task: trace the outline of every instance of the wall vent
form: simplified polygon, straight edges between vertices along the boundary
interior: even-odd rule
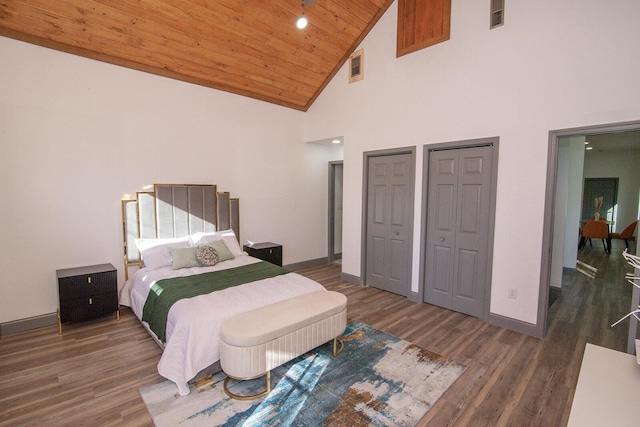
[[[490,26],[490,29],[503,25],[504,21],[504,0],[491,0]]]
[[[354,52],[349,58],[349,84],[363,79],[364,71],[364,55],[363,48]]]

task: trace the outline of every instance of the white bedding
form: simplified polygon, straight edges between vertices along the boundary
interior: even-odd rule
[[[166,340],[163,353],[158,364],[158,372],[164,377],[176,383],[180,394],[185,395],[189,393],[187,382],[203,369],[219,360],[219,332],[222,322],[233,315],[310,292],[325,290],[323,286],[316,282],[295,273],[288,273],[279,276],[229,288],[209,294],[181,300],[174,304],[170,310],[167,321]],[[172,277],[185,276],[246,265],[261,261],[246,254],[210,267],[197,267],[174,270],[170,267],[138,270],[125,284],[121,297],[121,304],[130,306],[140,320],[149,288],[158,280]]]

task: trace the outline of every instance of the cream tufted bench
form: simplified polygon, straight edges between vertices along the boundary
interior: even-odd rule
[[[225,321],[221,326],[220,361],[221,367],[227,376],[224,382],[224,391],[232,398],[244,400],[253,399],[267,394],[271,391],[270,378],[270,371],[304,353],[333,339],[333,352],[335,357],[342,350],[344,343],[338,338],[346,328],[347,316],[346,305],[348,300],[343,294],[332,291],[320,291],[306,294],[233,316]],[[266,391],[250,396],[240,396],[229,391],[227,386],[229,379],[245,380],[257,378],[266,374]]]

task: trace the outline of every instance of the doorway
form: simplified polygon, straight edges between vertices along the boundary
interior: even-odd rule
[[[585,139],[592,142],[592,137],[610,142],[611,148],[623,153],[623,157],[629,157],[628,153],[637,153],[640,148],[640,121],[636,121],[561,130],[550,131],[547,170],[547,186],[544,215],[543,232],[543,245],[539,294],[537,331],[535,335],[542,339],[546,333],[549,304],[549,289],[552,284],[552,277],[557,276],[557,269],[563,269],[563,263],[557,259],[563,257],[563,249],[577,242],[578,223],[581,213],[582,201],[578,201],[573,214],[575,221],[569,222],[564,212],[572,207],[563,206],[563,197],[557,193],[564,180],[563,175],[581,174],[578,180],[582,184],[582,170],[566,172],[562,168],[574,164],[570,161],[562,163],[562,141],[582,138],[582,154],[586,158]],[[632,179],[619,181],[617,205],[614,209],[616,216],[616,227],[620,221],[626,224],[626,217],[631,214],[633,219],[637,219],[638,211],[638,180],[636,176]],[[636,336],[637,322],[630,322],[628,350],[631,350]],[[625,195],[620,195],[621,188],[628,184],[624,181],[634,181],[635,187],[629,191],[622,191],[623,194],[630,193],[634,199],[630,200]],[[640,299],[640,291],[634,287],[631,306],[637,306]],[[633,165],[630,169],[637,173],[638,168]],[[579,186],[577,190],[582,196],[582,190]],[[635,210],[632,214],[627,213],[629,209]],[[570,250],[575,258],[576,251]],[[613,176],[605,172],[604,176]],[[618,141],[614,145],[611,141]],[[614,167],[620,167],[617,163]],[[628,136],[629,141],[624,139]]]
[[[387,150],[364,153],[364,172],[363,245],[362,267],[364,284],[401,295],[408,296],[410,288],[412,256],[413,211],[415,156],[415,148]]]
[[[329,163],[329,187],[328,204],[329,208],[328,216],[329,220],[328,229],[328,262],[333,262],[342,258],[342,241],[343,219],[343,161],[333,161]]]
[[[426,211],[425,245],[423,258],[424,284],[424,302],[477,317],[484,320],[488,319],[491,275],[494,214],[495,210],[496,161],[497,139],[485,139],[425,147],[425,167]]]

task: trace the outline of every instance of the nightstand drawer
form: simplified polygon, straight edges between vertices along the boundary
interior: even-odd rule
[[[118,299],[117,292],[109,292],[88,297],[60,300],[60,312],[61,322],[79,322],[96,318],[118,311]]]
[[[59,290],[61,299],[65,299],[83,297],[87,297],[98,294],[107,293],[113,291],[113,283],[117,281],[117,274],[115,270],[113,271],[90,274],[84,274],[76,276],[63,278],[59,278]]]

